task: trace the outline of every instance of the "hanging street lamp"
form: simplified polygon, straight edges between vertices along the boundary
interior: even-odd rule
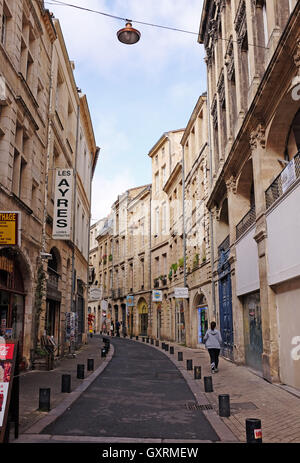
[[[126,20],[126,27],[119,30],[117,33],[118,40],[123,43],[129,45],[134,44],[138,42],[140,38],[140,32],[132,27],[132,22],[131,24],[130,20]]]

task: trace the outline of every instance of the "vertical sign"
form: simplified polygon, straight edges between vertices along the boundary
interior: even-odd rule
[[[53,239],[62,239],[69,240],[71,239],[72,209],[73,183],[73,169],[66,169],[56,168],[55,187],[54,215],[53,226],[53,230],[52,235]]]
[[[0,443],[4,441],[6,427],[11,395],[14,372],[16,359],[17,347],[17,343],[13,342],[5,342],[4,338],[0,338]]]
[[[21,242],[20,237],[21,233],[20,232],[20,222],[21,216],[20,212],[14,211],[0,211],[0,245],[19,245],[20,247]]]

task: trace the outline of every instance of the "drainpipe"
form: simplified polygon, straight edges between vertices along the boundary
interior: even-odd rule
[[[212,213],[209,209],[209,217],[210,241],[211,263],[212,294],[213,308],[213,313],[215,321],[216,319],[216,300],[215,292],[214,269],[214,262],[215,258],[214,245],[213,220]],[[208,135],[208,141],[209,161],[210,183],[210,189],[212,186],[213,181],[212,164],[212,155],[211,136],[210,113],[210,98],[209,89],[208,66],[207,67],[207,113]]]
[[[152,224],[152,218],[151,220],[152,214],[152,187],[149,187],[150,191],[150,205],[149,224],[149,287],[150,295],[149,308],[150,318],[151,334],[153,337],[152,326],[153,326],[152,321],[152,293],[151,288],[152,274],[151,269],[152,271],[151,258],[151,254],[152,238],[151,234]]]
[[[182,207],[183,227],[183,245],[184,265],[184,287],[186,287],[186,240],[185,219],[185,172],[184,151],[184,146],[182,146]]]
[[[52,132],[52,115],[53,97],[53,93],[54,59],[54,45],[55,44],[51,43],[51,65],[49,85],[49,104],[48,109],[49,121],[47,139],[47,151],[46,155],[45,178],[44,203],[43,219],[42,230],[42,241],[41,252],[44,253],[46,252],[46,234],[47,212],[48,195],[49,185],[50,156],[51,150]],[[38,320],[34,319],[35,323],[33,329],[33,351],[35,351],[40,329],[41,313]],[[43,259],[40,254],[40,261],[43,266]],[[33,362],[34,353],[32,353],[31,359]],[[38,327],[36,325],[38,321]],[[45,280],[44,283],[45,286]]]
[[[71,298],[70,311],[76,313],[76,303],[73,311],[73,302],[75,290],[75,283],[74,279],[75,273],[75,231],[76,217],[77,207],[76,203],[77,197],[77,158],[78,154],[79,136],[80,109],[80,105],[78,102],[77,109],[77,117],[76,140],[75,158],[74,169],[73,193],[73,213],[72,236],[72,267],[71,290]],[[72,350],[74,347],[74,345],[70,345],[71,353],[73,353]]]
[[[48,133],[47,142],[46,168],[45,175],[45,181],[44,204],[44,218],[42,228],[42,252],[46,252],[46,225],[47,213],[48,193],[49,181],[50,159],[51,146],[52,134],[52,116],[53,94],[53,87],[54,65],[54,46],[52,42],[51,47],[51,67],[49,95],[49,107],[48,111],[49,117]]]

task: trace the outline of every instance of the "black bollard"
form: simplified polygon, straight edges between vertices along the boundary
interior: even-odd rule
[[[145,338],[143,336],[142,341],[145,342]]]
[[[87,370],[89,371],[93,371],[94,369],[94,359],[88,359],[87,362]]]
[[[174,347],[172,346],[170,346],[170,354],[174,354]]]
[[[192,366],[193,361],[189,359],[188,361],[187,359],[187,370],[193,370],[193,364]]]
[[[224,417],[229,417],[230,415],[230,396],[227,394],[223,394],[218,396],[219,398],[219,416]]]
[[[183,361],[183,352],[178,352],[178,361]]]
[[[82,364],[78,364],[77,367],[77,378],[80,379],[84,379],[84,367],[86,367]]]
[[[106,350],[107,349],[103,348],[101,350],[101,357],[106,357]]]
[[[156,340],[156,345],[155,343],[156,347],[159,347],[159,340]]]
[[[246,419],[246,435],[247,443],[262,443],[262,436],[261,421],[262,420],[250,418],[252,419]]]
[[[40,388],[39,391],[39,410],[41,411],[45,411],[49,412],[50,410],[50,388]]]
[[[151,339],[151,345],[155,344],[154,343],[154,341],[152,337]]]
[[[213,392],[213,390],[212,377],[210,376],[208,377],[204,377],[204,386],[205,392]]]
[[[136,336],[136,340],[140,339],[138,338],[140,337]]]
[[[194,366],[194,377],[195,381],[197,379],[201,379],[201,366]]]
[[[169,344],[165,344],[165,351],[167,351],[168,353],[169,349]]]
[[[146,342],[149,343],[149,337],[147,337]]]
[[[70,393],[71,391],[71,375],[69,374],[64,374],[62,375],[61,392],[64,393]]]
[[[161,347],[164,351],[165,348],[165,344],[166,343],[162,342]]]

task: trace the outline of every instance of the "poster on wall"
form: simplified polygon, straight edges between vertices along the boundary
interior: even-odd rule
[[[21,213],[17,211],[0,211],[0,245],[11,245],[9,246],[21,245]]]
[[[62,239],[69,240],[71,239],[72,221],[72,208],[73,186],[73,169],[66,169],[56,168],[55,185],[54,215],[53,224],[52,239]]]
[[[75,322],[76,314],[73,312],[70,312],[66,313],[66,340],[71,341],[69,342],[74,342],[75,338]]]
[[[291,185],[295,182],[296,178],[296,174],[295,165],[294,159],[292,159],[285,168],[282,172],[281,175],[282,192],[285,193]]]
[[[13,379],[16,359],[17,346],[17,342],[6,342],[3,338],[0,342],[0,442],[3,442],[4,438],[7,421],[9,407],[10,403]]]

